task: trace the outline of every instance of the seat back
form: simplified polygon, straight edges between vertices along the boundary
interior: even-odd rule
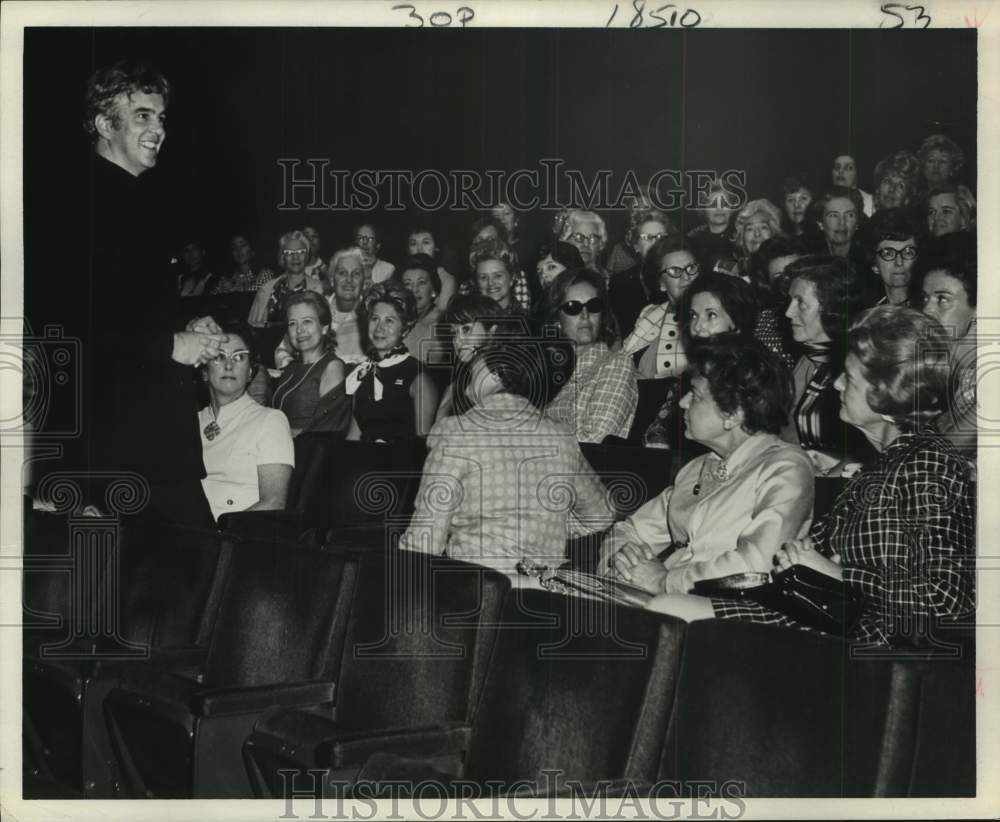
[[[383,728],[469,720],[484,678],[509,580],[503,574],[475,565],[412,552],[393,550],[366,552],[361,561],[337,691],[337,722],[350,729]]]
[[[535,781],[542,793],[552,790],[543,771],[558,768],[562,778],[585,780],[626,777],[642,780],[653,779],[675,685],[675,676],[686,626],[678,620],[637,609],[619,607],[587,598],[563,596],[540,590],[520,589],[509,594],[474,726],[465,776],[478,781],[500,780],[507,785],[519,780]]]
[[[619,516],[626,517],[670,485],[679,467],[675,453],[668,450],[622,445],[602,445],[583,443],[581,449],[588,462],[611,492],[611,498]]]
[[[120,581],[122,626],[125,638],[160,648],[198,645],[207,641],[218,608],[233,545],[232,538],[216,531],[174,526],[145,527],[137,525],[124,528]]]
[[[298,435],[294,441],[295,465],[290,482],[285,506],[286,510],[302,513],[306,524],[313,526],[318,513],[316,509],[323,495],[323,483],[326,479],[325,473],[328,469],[331,450],[336,449],[343,439],[343,434],[324,432],[306,432]]]
[[[412,513],[426,454],[426,446],[421,440],[406,443],[382,444],[341,441],[327,455],[323,482],[315,504],[321,516],[316,529],[324,536],[335,528],[368,525],[382,525],[389,519],[403,523]]]
[[[897,791],[911,756],[904,730],[912,725],[916,680],[884,659],[852,660],[849,643],[800,630],[727,620],[709,620],[691,623],[681,665],[680,680],[659,774],[660,779],[681,780],[714,779],[718,790],[724,791],[724,779],[740,781],[742,794],[749,797],[815,797],[881,795]]]
[[[356,576],[357,556],[349,551],[295,543],[282,543],[248,540],[234,546],[231,563],[204,670],[205,688],[239,687],[335,678]]]

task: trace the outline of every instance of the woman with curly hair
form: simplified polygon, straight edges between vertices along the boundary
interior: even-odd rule
[[[749,277],[751,257],[761,244],[772,237],[781,235],[781,211],[767,199],[750,200],[737,214],[734,221],[734,242],[737,250],[740,276]]]
[[[353,398],[353,417],[347,438],[373,442],[390,442],[426,436],[432,425],[438,399],[436,386],[403,344],[403,338],[416,319],[416,306],[413,294],[397,282],[391,280],[371,286],[364,300],[365,315],[367,319],[369,346],[369,358],[350,372],[345,380],[345,393]]]
[[[792,398],[788,371],[776,357],[756,341],[731,335],[716,336],[697,345],[690,354],[691,385],[681,401],[685,437],[708,448],[708,452],[688,462],[678,473],[673,485],[613,528],[603,542],[600,567],[653,593],[685,593],[699,580],[749,572],[768,572],[783,542],[807,535],[813,507],[813,484],[811,462],[798,446],[781,441],[778,433],[786,422]]]

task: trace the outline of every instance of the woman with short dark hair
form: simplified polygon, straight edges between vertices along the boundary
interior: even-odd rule
[[[428,453],[410,527],[399,542],[401,548],[474,562],[513,574],[521,558],[556,564],[563,560],[566,538],[605,529],[614,520],[604,487],[584,457],[574,436],[564,427],[543,416],[536,405],[544,394],[544,364],[539,347],[530,340],[515,337],[507,339],[494,338],[476,347],[469,362],[468,394],[471,406],[464,414],[439,419],[427,438]]]
[[[629,356],[609,349],[617,341],[617,328],[608,303],[604,276],[594,271],[580,269],[566,271],[559,275],[550,287],[548,295],[549,322],[559,327],[562,338],[571,343],[575,350],[575,366],[568,382],[546,408],[546,416],[568,426],[581,442],[601,443],[607,436],[628,437],[638,401],[638,390],[635,370]]]
[[[353,369],[345,379],[345,392],[353,398],[353,418],[347,438],[371,442],[392,442],[425,436],[431,427],[438,399],[436,386],[403,344],[403,338],[416,319],[416,304],[412,294],[392,279],[371,287],[363,300],[368,324],[369,355],[367,360]]]
[[[229,338],[221,346],[218,354],[202,367],[202,375],[208,389],[209,403],[199,412],[203,456],[206,472],[202,484],[216,521],[222,514],[246,510],[284,509],[294,461],[294,448],[287,418],[281,412],[260,405],[246,391],[259,365],[259,357],[249,329],[244,323],[223,323],[223,331]]]
[[[944,328],[948,336],[951,357],[950,402],[947,410],[938,421],[938,428],[967,459],[975,461],[977,454],[977,345],[976,319],[978,266],[975,233],[959,232],[932,239],[925,246],[913,267],[911,289],[911,305],[922,308],[924,313],[936,319]]]
[[[604,569],[649,591],[682,593],[690,590],[696,581],[747,572],[769,572],[775,555],[785,541],[807,535],[814,501],[811,462],[798,446],[783,442],[777,434],[785,423],[791,403],[791,381],[785,365],[756,341],[727,335],[703,341],[690,352],[691,387],[682,400],[685,436],[710,450],[689,462],[678,472],[673,485],[612,529],[603,542],[601,564]]]

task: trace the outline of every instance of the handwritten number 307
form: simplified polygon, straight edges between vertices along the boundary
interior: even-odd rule
[[[415,20],[415,24],[408,25],[407,27],[424,27],[424,18],[418,14],[415,6],[411,4],[399,4],[393,6],[391,10],[409,10],[408,19]],[[444,11],[437,11],[430,15],[429,20],[430,25],[434,27],[447,27],[452,25],[452,15]],[[466,24],[474,18],[475,13],[471,8],[462,6],[457,9],[455,16],[460,26],[464,28]]]
[[[906,26],[906,17],[895,9],[901,9],[907,12],[914,13],[912,23],[914,26],[922,23],[921,28],[928,28],[931,22],[931,17],[925,14],[925,7],[917,5],[906,5],[895,3],[889,3],[881,6],[881,11],[886,15],[893,18],[897,21],[895,25],[886,26],[884,19],[880,24],[880,28],[898,29]]]

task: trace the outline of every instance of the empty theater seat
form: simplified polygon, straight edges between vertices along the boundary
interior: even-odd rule
[[[674,692],[681,648],[686,626],[680,621],[648,612],[530,589],[513,591],[505,605],[503,621],[475,720],[471,725],[428,729],[409,740],[410,756],[402,740],[394,740],[393,750],[371,755],[358,778],[378,785],[400,779],[413,784],[432,778],[446,786],[457,777],[484,785],[489,780],[498,791],[518,790],[541,795],[559,793],[565,780],[631,780],[643,784],[653,779]],[[554,781],[546,771],[559,770],[561,779]],[[451,768],[443,767],[450,754]]]
[[[196,662],[205,655],[199,646],[207,640],[217,610],[232,541],[217,533],[184,528],[142,528],[134,525],[120,530],[119,569],[111,590],[87,604],[98,610],[107,633],[76,641],[75,658],[63,654],[53,658],[45,656],[43,647],[37,655],[25,656],[23,667],[23,713],[26,773],[38,784],[49,783],[45,796],[111,797],[114,769],[102,711],[103,698],[117,682],[124,666]]]
[[[304,772],[318,767],[317,748],[322,745],[330,778],[350,780],[369,755],[413,727],[471,721],[491,654],[504,597],[510,588],[508,577],[483,567],[407,551],[369,552],[362,557],[334,702],[303,710],[273,710],[261,718],[245,747],[245,757],[256,796],[281,797],[286,789],[278,769],[295,769]]]
[[[261,712],[276,706],[306,705],[330,700],[337,672],[356,573],[357,557],[349,552],[299,544],[246,541],[235,550],[205,663],[193,676],[158,670],[129,670],[105,701],[105,713],[120,773],[122,794],[135,797],[248,797],[250,793],[240,749]]]

